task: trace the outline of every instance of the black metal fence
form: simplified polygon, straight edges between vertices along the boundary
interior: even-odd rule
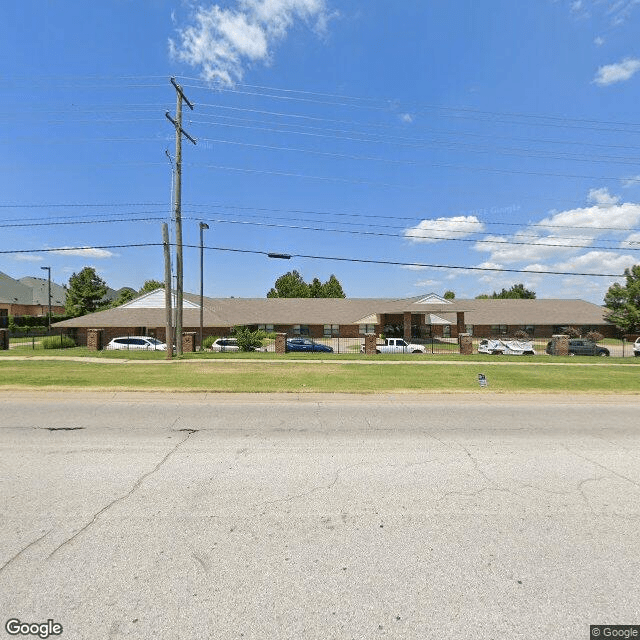
[[[44,349],[60,349],[87,348],[85,333],[72,329],[48,333],[40,331],[16,332],[9,332],[9,349],[16,352],[32,351]],[[364,353],[364,336],[352,338],[334,337],[312,338],[304,336],[288,336],[289,340],[301,340],[312,343],[315,347],[311,349],[301,349],[301,352],[308,351],[342,354],[355,354]],[[411,339],[408,347],[397,352],[413,353],[416,349],[413,345],[417,345],[420,353],[438,355],[452,355],[459,354],[460,350],[457,338]],[[150,343],[147,336],[132,335],[120,336],[118,345],[108,342],[102,345],[104,350],[133,351],[166,351],[166,346],[159,341]],[[616,339],[606,339],[597,343],[608,349],[612,357],[634,357],[634,342]],[[545,355],[550,338],[538,338],[530,341],[536,355]],[[214,346],[213,350],[230,353],[240,351],[231,336],[220,336],[219,340],[230,340],[229,344],[222,346]],[[258,351],[275,354],[275,338],[266,338]],[[473,353],[477,354],[482,337],[473,337]],[[378,344],[383,345],[384,341],[379,339]],[[296,353],[291,348],[290,353]]]

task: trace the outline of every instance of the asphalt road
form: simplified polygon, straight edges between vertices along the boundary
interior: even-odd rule
[[[589,638],[589,623],[640,624],[640,426],[637,397],[483,396],[262,396],[0,392],[0,637],[10,637],[4,629],[6,620],[62,623],[64,639],[244,639],[258,640],[486,638]]]

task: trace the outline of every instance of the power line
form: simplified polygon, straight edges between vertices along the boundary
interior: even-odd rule
[[[470,119],[479,122],[505,124],[511,124],[521,126],[531,126],[574,129],[609,132],[640,134],[640,130],[636,129],[605,127],[595,127],[578,124],[562,124],[558,122],[523,122],[511,119],[505,119],[504,115],[495,111],[496,117],[486,118],[479,118],[484,112],[469,109],[423,105],[421,108],[445,111],[443,117],[462,119]],[[224,88],[219,91],[227,93],[298,102],[318,104],[325,106],[336,106],[389,112],[389,104],[379,106],[375,105],[366,105],[354,103],[329,101],[320,100],[304,97],[247,91]],[[200,89],[206,89],[206,87],[185,83],[185,87]],[[544,116],[528,116],[523,114],[520,116],[516,115],[508,117],[533,117],[544,118]],[[637,123],[629,123],[631,127],[640,127]],[[568,118],[565,122],[573,122]],[[576,123],[580,120],[572,120]],[[555,118],[562,120],[559,116]]]
[[[594,124],[604,124],[622,126],[640,127],[640,123],[580,118],[572,118],[550,114],[538,114],[519,112],[501,112],[484,110],[468,107],[454,107],[417,102],[406,102],[402,105],[411,105],[431,109],[461,112],[468,112],[480,114],[513,117],[544,119]],[[255,89],[299,94],[307,96],[316,96],[370,102],[381,102],[387,105],[401,103],[397,98],[377,98],[318,92],[305,90],[282,88],[244,83],[238,83],[239,86]],[[185,76],[179,76],[189,80],[199,81],[202,85],[200,89],[214,89],[208,85],[200,78]],[[222,91],[227,91],[226,87],[218,89]]]
[[[536,238],[539,242],[510,239],[503,240],[495,236],[488,238],[461,238],[448,236],[427,235],[427,230],[414,231],[407,229],[402,233],[377,232],[371,231],[341,229],[245,220],[231,220],[219,218],[207,218],[206,221],[215,224],[225,224],[268,228],[298,230],[326,233],[333,233],[367,237],[389,237],[416,241],[435,242],[462,242],[492,245],[513,245],[542,247],[553,247],[565,249],[600,249],[610,251],[640,251],[640,247],[629,246],[615,247],[600,245],[586,244],[593,239],[589,238],[554,236],[543,237],[531,235],[517,234],[517,238]],[[43,222],[0,224],[0,228],[23,228],[27,227],[77,225],[116,223],[153,222],[166,220],[166,216],[161,217],[153,217],[106,220]],[[563,240],[585,240],[580,244],[556,243],[547,241],[552,239]],[[439,231],[449,234],[470,234],[467,231],[442,229]],[[201,221],[204,216],[192,217],[183,216],[184,220]],[[618,240],[601,239],[605,242],[622,242]],[[438,233],[437,228],[432,231]]]
[[[556,271],[546,271],[527,269],[516,269],[492,267],[479,267],[420,263],[358,258],[350,258],[335,256],[314,255],[290,253],[291,257],[332,261],[426,268],[489,272],[529,273],[539,275],[552,275],[598,277],[617,278],[624,277],[624,274],[614,274]],[[104,245],[20,250],[15,249],[0,251],[0,255],[14,254],[63,252],[76,251],[118,249],[128,248],[157,247],[164,245],[161,243],[137,243],[131,244]],[[219,251],[268,256],[270,252],[266,251],[212,246],[206,246],[205,249]],[[199,245],[183,245],[188,248],[200,249]]]
[[[423,214],[416,214],[412,216],[395,216],[354,212],[334,211],[307,209],[293,209],[270,207],[259,207],[225,203],[210,203],[204,204],[192,203],[183,208],[200,216],[198,210],[215,209],[228,209],[246,212],[279,213],[355,218],[393,220],[404,220],[410,222],[419,222],[426,221],[436,224],[450,221],[452,217],[461,217],[471,212],[459,212],[443,219],[427,217]],[[456,220],[457,225],[477,226],[539,227],[543,229],[580,229],[594,231],[640,232],[640,228],[629,227],[591,226],[534,223],[519,223],[476,219],[478,220]],[[26,204],[0,204],[0,208],[86,208],[147,207],[166,207],[166,203],[48,203]],[[159,210],[125,211],[112,214],[77,214],[66,216],[48,216],[44,218],[12,218],[0,219],[0,222],[29,221],[39,222],[83,218],[93,218],[106,216],[141,215],[165,213],[164,208]],[[387,225],[365,225],[361,226],[373,226],[385,228],[400,228]],[[143,218],[140,220],[155,220],[160,218]],[[340,224],[352,224],[336,221],[331,221]],[[126,221],[135,221],[128,217]]]
[[[559,140],[488,134],[456,130],[441,130],[421,127],[417,127],[418,131],[444,136],[462,136],[503,140],[529,142],[540,144],[573,145],[592,147],[637,150],[637,146],[629,145],[606,144],[572,140]],[[398,129],[398,125],[326,118],[303,115],[227,106],[217,104],[201,105],[199,106],[209,106],[221,109],[254,113],[279,117],[297,118],[314,121],[353,125],[357,126],[390,129]],[[259,124],[274,124],[281,127],[294,127],[322,131],[338,132],[356,134],[364,136],[381,135],[374,132],[355,132],[342,129],[337,129],[322,127],[316,127],[304,124],[277,122],[272,121],[266,122],[258,120],[204,112],[202,116],[210,118],[219,118]],[[391,139],[404,140],[413,142],[417,139],[400,136],[395,136]],[[205,121],[192,120],[202,124],[219,124]]]

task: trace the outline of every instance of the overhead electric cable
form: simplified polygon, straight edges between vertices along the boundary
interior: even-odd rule
[[[527,269],[516,269],[492,267],[482,267],[433,264],[384,260],[301,254],[290,253],[289,256],[298,258],[385,265],[443,269],[490,272],[532,273],[538,275],[555,275],[617,278],[624,277],[624,274],[614,274],[560,271],[546,271]],[[135,243],[127,244],[88,246],[16,250],[0,250],[0,255],[34,253],[41,253],[96,250],[150,247],[162,247],[163,243]],[[269,256],[269,251],[209,246],[204,249],[211,250]],[[183,245],[188,248],[199,249],[199,245]]]

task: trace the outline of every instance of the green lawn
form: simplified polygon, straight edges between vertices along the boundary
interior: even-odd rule
[[[571,359],[571,366],[535,365],[523,366],[473,361],[458,365],[431,363],[419,366],[402,363],[378,366],[346,361],[328,362],[288,362],[284,359],[273,362],[261,362],[255,359],[227,359],[187,360],[157,363],[131,362],[127,363],[78,361],[36,360],[4,361],[0,358],[0,389],[19,388],[82,388],[98,390],[148,390],[238,392],[296,392],[361,393],[410,391],[471,392],[480,390],[477,377],[480,372],[486,375],[490,390],[501,392],[557,392],[640,393],[640,370],[632,364],[625,366],[586,366]]]

